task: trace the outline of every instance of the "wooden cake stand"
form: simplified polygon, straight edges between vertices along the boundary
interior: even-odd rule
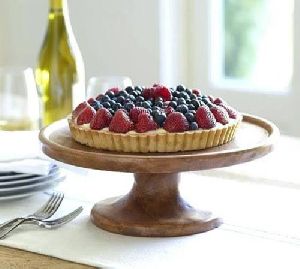
[[[221,224],[221,219],[212,217],[212,213],[195,209],[185,202],[179,193],[178,186],[180,176],[179,172],[208,169],[228,166],[250,161],[265,155],[272,150],[275,138],[280,134],[275,125],[263,119],[249,115],[245,115],[233,141],[225,145],[205,150],[176,153],[167,153],[137,154],[120,153],[98,150],[79,144],[72,139],[66,119],[56,122],[41,130],[40,139],[43,144],[43,152],[53,159],[77,166],[102,170],[127,172],[134,173],[135,180],[131,191],[123,197],[112,198],[96,203],[91,212],[92,222],[97,226],[108,231],[126,235],[160,237],[188,235],[208,231],[217,227]]]

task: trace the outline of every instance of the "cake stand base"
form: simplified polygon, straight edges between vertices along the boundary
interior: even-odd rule
[[[109,198],[96,204],[91,211],[91,219],[96,226],[108,231],[125,235],[158,237],[181,236],[204,232],[211,230],[221,225],[221,220],[217,218],[213,218],[210,212],[196,210],[183,200],[178,189],[179,177],[179,173],[134,173],[135,180],[131,191],[126,195],[122,197]]]

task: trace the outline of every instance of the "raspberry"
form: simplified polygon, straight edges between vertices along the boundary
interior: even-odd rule
[[[208,99],[213,103],[214,101],[214,97],[212,95],[208,95]]]
[[[149,114],[149,112],[146,108],[140,107],[136,107],[132,109],[131,109],[129,113],[130,117],[131,120],[135,123],[139,122],[138,121],[138,118],[140,114]]]
[[[168,107],[164,109],[166,114],[168,115],[176,111],[175,110],[173,107],[169,106]]]
[[[156,98],[160,97],[164,100],[162,101],[170,101],[172,99],[172,95],[170,89],[162,85],[158,85],[154,87],[154,98]]]
[[[148,114],[140,114],[138,117],[138,121],[135,127],[135,129],[138,133],[142,133],[153,130],[156,130],[158,127],[155,121],[154,121],[152,116]]]
[[[145,88],[142,92],[142,96],[147,100],[148,100],[154,97],[154,88]]]
[[[113,92],[115,94],[119,93],[121,91],[120,88],[116,87],[112,88],[111,88],[106,91],[106,93],[111,92]]]
[[[98,130],[100,130],[106,127],[108,127],[112,119],[112,116],[110,112],[105,108],[101,108],[96,112],[95,116],[90,123],[90,125],[91,129]]]
[[[81,103],[73,110],[72,115],[72,119],[75,119],[82,110],[88,106],[88,103],[85,101]]]
[[[93,98],[89,98],[87,101],[87,103],[91,105],[93,102],[94,104],[95,99]]]
[[[96,113],[95,109],[90,106],[86,106],[78,115],[76,122],[78,125],[82,125],[85,124],[90,123]]]
[[[164,129],[168,131],[169,132],[183,132],[189,130],[189,124],[186,118],[182,113],[178,112],[174,112],[170,114],[169,114],[164,124]]]
[[[194,89],[193,88],[192,93],[198,96],[202,95],[201,94],[201,93],[199,89]]]
[[[213,102],[214,104],[218,105],[222,104],[226,104],[226,102],[221,98],[217,97]]]
[[[219,106],[223,107],[227,112],[230,118],[235,119],[238,117],[239,113],[232,107],[228,105],[223,102],[224,103],[219,104]]]
[[[105,94],[99,94],[96,98],[97,101],[100,101],[104,95]]]
[[[208,129],[212,128],[216,126],[216,120],[213,114],[207,106],[202,106],[198,108],[195,115],[196,121],[198,124],[199,128]]]
[[[224,108],[220,106],[212,106],[210,109],[217,121],[218,122],[224,125],[228,123],[229,121],[229,116],[225,108]]]
[[[109,127],[109,131],[115,132],[118,133],[126,133],[131,130],[132,130],[134,125],[133,124],[129,117],[124,111],[120,109],[119,111],[118,109],[111,121]]]

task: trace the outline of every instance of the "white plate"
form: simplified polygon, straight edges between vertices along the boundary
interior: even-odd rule
[[[7,201],[12,200],[25,198],[33,195],[37,193],[38,193],[51,189],[57,185],[55,184],[58,184],[60,180],[57,181],[53,182],[52,182],[40,188],[33,189],[31,190],[26,191],[28,192],[22,193],[23,192],[16,194],[9,194],[2,196],[0,196],[0,201]]]
[[[7,187],[12,186],[12,187],[16,185],[22,185],[35,182],[49,180],[50,178],[58,176],[59,172],[60,174],[59,170],[57,170],[53,173],[45,176],[31,176],[26,178],[22,178],[13,180],[9,180],[2,182],[0,180],[0,189],[3,187]]]
[[[4,188],[0,188],[0,196],[6,195],[9,194],[16,194],[21,192],[24,193],[27,191],[31,191],[35,189],[36,188],[43,188],[43,187],[52,183],[55,182],[62,180],[64,177],[64,175],[61,175],[60,173],[55,177],[50,177],[49,179],[45,181],[35,182],[31,184],[20,186],[8,187]]]
[[[5,172],[1,172],[0,175],[0,182],[5,181],[10,181],[18,179],[18,180],[22,179],[26,179],[30,177],[36,177],[40,175],[38,175],[21,173]],[[58,166],[54,164],[50,170],[48,175],[50,175],[58,171],[59,167]]]

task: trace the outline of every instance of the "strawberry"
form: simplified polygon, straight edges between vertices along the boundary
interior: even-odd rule
[[[162,101],[170,101],[172,99],[172,95],[170,89],[165,86],[161,85],[157,85],[155,84],[156,86],[154,88],[154,98],[156,98],[160,97],[164,100]]]
[[[149,112],[146,108],[140,107],[136,107],[132,109],[131,109],[129,113],[130,117],[131,120],[135,123],[139,122],[138,121],[138,116],[141,114],[149,114]]]
[[[135,127],[136,132],[141,133],[148,132],[146,131],[156,130],[158,127],[155,121],[154,121],[152,116],[148,114],[140,114],[138,117],[138,121]]]
[[[105,108],[100,108],[96,113],[93,119],[91,120],[90,125],[91,129],[98,130],[100,130],[106,127],[108,127],[112,119],[112,114]]]
[[[202,106],[198,108],[195,115],[196,121],[199,127],[199,128],[208,129],[212,128],[216,126],[216,120],[213,114],[207,106]]]
[[[229,116],[225,108],[224,108],[220,106],[212,106],[210,109],[217,121],[218,122],[224,125],[228,123],[229,121]]]
[[[186,118],[182,113],[178,112],[172,112],[174,113],[170,113],[165,121],[163,128],[169,132],[183,132],[189,130],[189,124]]]
[[[226,102],[221,98],[217,97],[213,102],[214,104],[218,105],[222,104],[226,104]]]
[[[119,110],[118,109],[111,121],[109,127],[109,131],[115,132],[118,133],[126,133],[131,130],[133,130],[134,125],[132,121],[131,121],[129,117],[124,111],[125,110]]]
[[[230,118],[235,119],[238,117],[239,113],[232,107],[223,102],[224,103],[219,104],[219,106],[223,107],[227,112]]]
[[[194,89],[193,88],[192,93],[198,96],[202,95],[201,94],[201,93],[199,89]]]
[[[152,88],[144,88],[142,92],[142,96],[147,100],[148,100],[154,97],[154,88],[150,87]]]
[[[165,113],[168,115],[171,113],[175,112],[175,109],[173,107],[169,106],[168,107],[164,109]]]
[[[95,109],[90,106],[86,106],[78,115],[77,120],[76,118],[76,122],[78,125],[82,125],[85,124],[90,123],[96,113]]]
[[[106,93],[111,92],[113,92],[115,94],[119,93],[121,91],[120,88],[116,87],[112,88],[111,88],[106,91]]]
[[[88,103],[85,101],[81,103],[73,110],[72,115],[72,119],[74,120],[82,110],[88,106]]]

